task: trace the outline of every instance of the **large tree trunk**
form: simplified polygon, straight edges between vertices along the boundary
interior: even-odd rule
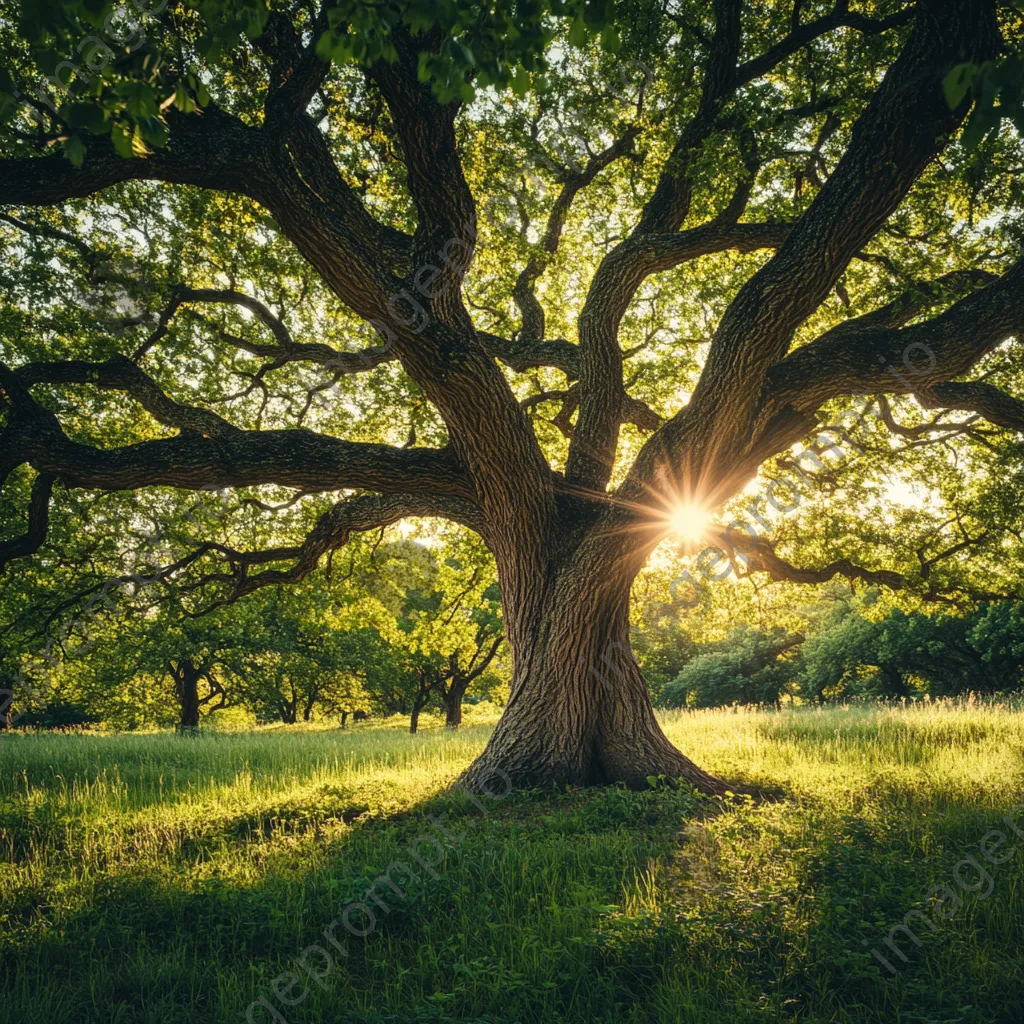
[[[646,684],[629,646],[629,590],[636,570],[616,567],[616,561],[594,544],[548,576],[529,616],[510,614],[505,622],[513,661],[513,677],[509,702],[483,753],[468,770],[467,777],[477,786],[529,788],[538,786],[624,783],[632,788],[646,788],[650,777],[687,781],[705,793],[724,793],[726,784],[700,769],[670,743],[657,723]]]

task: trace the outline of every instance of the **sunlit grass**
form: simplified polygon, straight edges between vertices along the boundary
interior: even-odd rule
[[[407,733],[362,725],[346,730],[273,728],[184,739],[168,734],[6,736],[0,744],[0,1021],[35,1024],[69,1021],[244,1021],[246,1007],[261,995],[273,1000],[272,980],[427,827],[426,815],[445,812],[453,835],[437,875],[408,886],[367,940],[346,938],[347,959],[297,1007],[277,1007],[288,1021],[693,1022],[780,1021],[1011,1024],[1024,1004],[1024,842],[1010,860],[989,867],[992,894],[967,893],[957,916],[904,947],[909,959],[893,979],[870,954],[936,884],[952,882],[955,867],[1024,795],[1024,715],[1009,705],[935,701],[912,706],[675,713],[663,718],[668,735],[693,759],[716,773],[778,794],[757,804],[741,797],[723,807],[681,791],[516,793],[484,813],[464,797],[443,792],[486,741],[490,725]]]

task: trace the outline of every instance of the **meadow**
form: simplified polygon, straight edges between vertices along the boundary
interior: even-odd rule
[[[663,718],[669,737],[702,766],[769,795],[713,801],[679,789],[518,792],[483,799],[446,788],[482,746],[491,725],[473,724],[456,734],[432,727],[415,736],[366,724],[344,731],[278,727],[180,738],[172,734],[9,735],[0,742],[0,1021],[12,1024],[230,1022],[407,1022],[697,1024],[786,1021],[814,1024],[1010,1024],[1024,1019],[1024,807],[1024,719],[1018,706],[962,701],[909,705],[674,713]],[[338,926],[331,946],[323,933],[354,900],[378,912],[364,939]],[[376,904],[364,895],[395,860],[411,863],[409,850],[422,856],[415,878],[391,876],[402,896],[378,885]]]

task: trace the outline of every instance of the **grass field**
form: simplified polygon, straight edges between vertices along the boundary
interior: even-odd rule
[[[14,735],[0,741],[0,1022],[245,1022],[338,1022],[701,1022],[882,1022],[1010,1024],[1024,1020],[1024,808],[1016,813],[1019,835],[1002,819],[1024,799],[1024,714],[1008,707],[963,703],[772,712],[706,712],[665,717],[668,735],[699,764],[730,779],[775,789],[776,800],[712,802],[679,790],[512,793],[499,800],[443,791],[484,743],[489,726],[475,725],[454,736],[436,728],[414,736],[378,728],[326,731],[272,729],[180,739],[172,735]],[[406,861],[416,878],[395,868],[389,875],[401,896],[378,878],[395,861]]]

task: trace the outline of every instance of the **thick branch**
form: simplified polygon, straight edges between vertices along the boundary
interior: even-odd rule
[[[473,498],[472,487],[451,452],[443,449],[397,448],[385,445],[345,441],[301,429],[265,431],[232,430],[207,438],[189,430],[178,437],[149,441],[113,449],[95,449],[67,438],[54,415],[34,403],[16,374],[0,362],[0,384],[12,408],[4,435],[6,455],[14,464],[27,463],[40,472],[54,475],[68,486],[121,491],[148,486],[170,486],[194,489],[208,487],[239,487],[270,483],[312,491],[350,489],[437,494]]]
[[[580,382],[582,386],[579,418],[567,461],[566,476],[571,482],[596,490],[603,490],[611,476],[618,438],[619,415],[624,406],[623,357],[617,338],[619,324],[636,292],[646,277],[708,254],[730,250],[745,252],[782,245],[792,227],[783,223],[739,224],[718,220],[675,234],[636,235],[618,246],[602,261],[591,284],[579,321],[580,343]]]
[[[969,411],[976,413],[993,424],[1024,433],[1024,400],[1011,395],[988,383],[979,381],[962,382],[944,382],[913,392],[916,398],[925,408]]]
[[[417,208],[418,220],[412,255],[413,266],[436,263],[438,253],[456,241],[464,251],[455,250],[452,261],[456,266],[441,265],[439,277],[427,295],[435,315],[442,320],[468,320],[459,299],[458,283],[471,258],[476,236],[476,215],[475,204],[463,172],[456,139],[455,120],[459,105],[455,103],[443,105],[436,100],[429,84],[420,81],[418,73],[420,45],[403,30],[396,30],[391,37],[399,57],[393,64],[381,60],[371,69],[370,76],[380,88],[397,130],[408,175],[408,187]]]
[[[21,205],[53,205],[69,199],[87,197],[112,185],[131,180],[156,180],[252,195],[267,183],[261,133],[212,105],[201,116],[182,114],[172,109],[166,115],[171,130],[169,144],[145,158],[125,159],[117,155],[108,139],[96,138],[90,141],[86,160],[80,168],[74,168],[62,155],[0,160],[0,195],[5,203]]]
[[[689,212],[693,189],[690,171],[693,160],[713,129],[721,104],[736,88],[736,65],[741,39],[741,0],[714,0],[715,32],[705,64],[701,96],[697,111],[681,132],[657,184],[655,191],[645,208],[635,233],[640,234],[675,232],[682,226]]]
[[[324,555],[345,545],[353,533],[381,529],[408,517],[443,518],[458,522],[480,532],[484,531],[484,524],[476,507],[464,499],[427,495],[394,494],[390,495],[359,495],[340,502],[322,516],[301,546],[251,553],[224,551],[232,566],[232,600],[265,586],[297,582],[314,570]],[[286,570],[269,569],[250,576],[249,569],[252,565],[293,559],[294,563]]]
[[[671,419],[643,450],[632,471],[626,493],[634,499],[669,472],[716,503],[723,482],[715,478],[726,453],[745,446],[758,410],[757,398],[769,368],[783,357],[798,326],[824,299],[847,264],[885,222],[964,116],[966,107],[950,112],[940,84],[953,63],[982,61],[1000,49],[992,5],[984,0],[966,3],[949,0],[921,0],[909,39],[855,126],[847,152],[773,258],[746,283],[724,315],[713,340],[705,367],[688,407]]]
[[[1008,338],[1024,331],[1024,258],[1020,259],[1001,277],[956,302],[936,317],[907,327],[890,326],[905,319],[893,304],[846,323],[786,357],[769,372],[765,409],[770,411],[786,407],[811,411],[833,397],[853,393],[911,393],[928,390],[966,372],[989,351]]]
[[[216,438],[239,430],[211,410],[176,403],[163,392],[152,378],[123,356],[116,356],[104,362],[64,361],[30,363],[15,369],[14,374],[24,387],[29,388],[38,384],[91,384],[97,387],[125,392],[135,399],[160,422],[166,425]]]

